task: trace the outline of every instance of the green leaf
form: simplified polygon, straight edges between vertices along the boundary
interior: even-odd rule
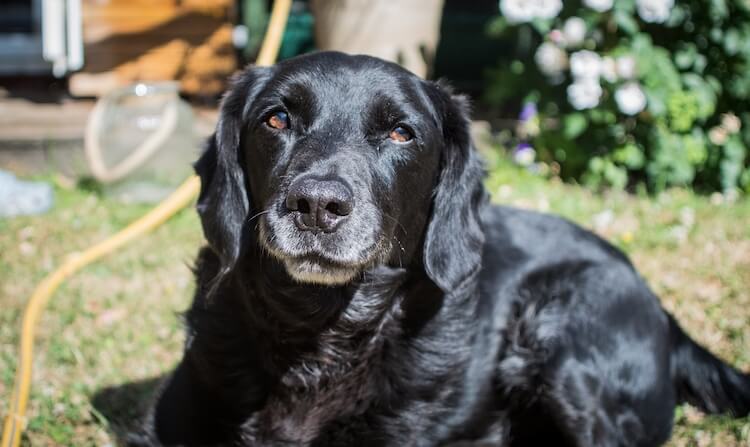
[[[551,20],[543,19],[535,19],[530,22],[532,26],[539,34],[544,35],[548,33],[552,29],[552,24]]]
[[[572,113],[564,116],[563,127],[563,133],[565,137],[572,140],[579,136],[587,129],[588,125],[588,121],[583,113]]]
[[[714,114],[716,108],[717,96],[712,85],[704,80],[701,76],[692,73],[688,73],[683,76],[683,82],[689,92],[695,99],[695,104],[697,107],[697,118],[705,120]]]
[[[740,138],[734,136],[729,139],[727,143],[724,147],[724,150],[726,158],[734,160],[738,162],[743,162],[746,154],[746,150]]]
[[[632,15],[635,11],[635,0],[619,0],[613,3],[613,7],[615,12],[628,13]]]
[[[722,188],[726,191],[734,190],[739,184],[740,177],[744,168],[744,162],[746,154],[746,149],[739,137],[734,136],[724,145],[724,157],[720,164],[720,171]]]
[[[505,17],[501,16],[497,16],[488,22],[485,27],[485,31],[488,35],[496,37],[502,35],[505,31],[509,29],[510,25]]]
[[[720,43],[722,41],[724,34],[723,29],[719,27],[714,27],[716,28],[711,29],[709,33],[709,36],[712,41],[716,43]]]
[[[698,54],[697,49],[695,44],[690,43],[683,46],[680,50],[676,51],[674,57],[675,63],[677,67],[683,70],[686,70],[694,65],[696,58]]]
[[[644,88],[647,98],[647,107],[649,111],[654,117],[659,118],[666,116],[667,112],[667,106],[666,101],[667,93],[661,89],[657,88]]]
[[[676,27],[682,24],[689,15],[689,10],[686,6],[682,5],[675,5],[669,18],[665,24],[665,26],[670,27]]]
[[[719,81],[716,77],[712,76],[706,76],[704,79],[717,95],[721,95],[723,90],[721,81]]]
[[[603,171],[604,167],[604,161],[601,157],[595,156],[596,157],[592,157],[589,163],[589,169],[594,172],[596,173],[600,173]]]
[[[688,161],[695,166],[701,166],[706,161],[708,154],[706,139],[700,128],[694,128],[692,133],[683,137],[683,146]]]
[[[632,35],[638,33],[639,27],[637,22],[630,13],[622,10],[614,10],[614,18],[617,25],[621,29],[626,33]]]
[[[661,190],[668,186],[689,184],[693,181],[695,174],[695,169],[688,159],[687,154],[683,149],[683,140],[679,134],[672,133],[666,128],[659,126],[654,131],[649,143],[652,150],[651,159],[648,163],[647,170],[651,183],[655,189]]]
[[[723,42],[725,51],[731,56],[735,56],[739,52],[740,46],[742,43],[741,39],[740,34],[736,29],[729,29],[725,34]]]
[[[708,63],[708,61],[706,56],[702,54],[697,54],[694,63],[694,70],[698,73],[702,73],[705,69]]]
[[[608,184],[617,189],[624,189],[627,185],[628,177],[627,170],[624,168],[616,166],[615,164],[608,160],[607,161],[604,168],[604,178]]]
[[[709,9],[712,20],[718,22],[725,18],[729,16],[729,8],[727,4],[726,0],[711,0]]]
[[[750,168],[747,168],[741,176],[740,179],[740,185],[746,192],[750,193]]]
[[[634,170],[641,169],[645,163],[645,156],[643,152],[636,144],[631,143],[617,149],[613,155],[613,159],[617,162],[624,165],[629,168]]]

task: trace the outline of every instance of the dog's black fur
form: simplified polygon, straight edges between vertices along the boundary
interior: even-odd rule
[[[147,445],[362,446],[509,445],[648,446],[663,444],[670,435],[675,404],[689,401],[706,411],[746,415],[750,409],[750,377],[730,367],[690,340],[660,304],[623,254],[593,234],[557,217],[487,204],[480,161],[470,143],[467,104],[441,84],[424,81],[393,64],[369,57],[317,52],[266,68],[250,68],[240,75],[223,101],[218,127],[196,169],[203,183],[198,209],[209,246],[201,251],[196,266],[198,290],[187,316],[188,336],[182,361],[160,391],[138,441]],[[332,179],[352,191],[354,208],[334,232],[308,231],[294,224],[299,211],[284,205],[290,185],[300,178]],[[289,127],[281,130],[268,125],[270,117],[281,110],[289,115]],[[414,138],[399,143],[388,136],[398,125]]]

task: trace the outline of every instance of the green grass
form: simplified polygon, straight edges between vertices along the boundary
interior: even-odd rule
[[[39,325],[26,446],[116,444],[117,421],[132,418],[155,384],[152,379],[168,371],[178,359],[183,338],[179,314],[189,303],[193,287],[189,266],[203,239],[198,220],[193,210],[185,210],[160,229],[73,277],[55,294]],[[487,184],[494,201],[559,213],[600,233],[626,251],[671,312],[675,314],[691,335],[737,366],[750,370],[750,199],[728,204],[682,190],[671,190],[656,197],[635,196],[619,192],[596,194],[583,188],[542,179],[495,159]],[[18,334],[23,306],[38,281],[62,262],[66,255],[100,241],[147,211],[145,206],[124,206],[85,190],[56,188],[56,209],[43,216],[0,220],[0,415],[4,415],[15,369]],[[737,446],[750,444],[750,420],[705,416],[685,405],[677,410],[675,434],[670,446]],[[112,388],[128,383],[132,384],[120,389]]]
[[[92,405],[91,399],[103,389],[124,383],[152,378],[169,370],[179,354],[183,337],[178,313],[187,307],[193,289],[192,276],[188,268],[203,239],[198,220],[193,210],[184,210],[166,225],[115,254],[86,268],[63,285],[54,296],[43,316],[39,326],[26,445],[104,445],[115,441],[106,420]],[[44,216],[0,220],[0,380],[0,414],[4,415],[12,384],[12,372],[15,368],[18,334],[23,306],[38,281],[60,264],[67,254],[82,250],[112,234],[149,210],[144,206],[124,206],[80,189],[67,190],[56,188],[56,209]],[[104,404],[108,412],[135,412],[134,408],[117,408],[117,404]]]

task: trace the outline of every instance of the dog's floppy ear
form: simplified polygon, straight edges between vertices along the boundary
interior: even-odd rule
[[[479,212],[487,197],[482,182],[484,174],[482,163],[471,142],[468,100],[461,96],[453,95],[449,88],[438,83],[428,83],[428,94],[434,103],[442,124],[444,146],[442,151],[439,177],[433,196],[433,204],[425,238],[423,255],[426,273],[446,293],[453,291],[480,270],[484,237]]]
[[[222,100],[219,119],[214,133],[209,139],[204,152],[194,167],[201,180],[201,191],[198,199],[197,208],[202,224],[205,237],[213,251],[221,258],[221,276],[231,270],[239,259],[243,245],[243,239],[247,237],[245,228],[252,205],[246,185],[247,181],[243,167],[243,156],[240,142],[247,112],[253,99],[267,75],[268,69],[250,68],[233,79],[230,89]]]

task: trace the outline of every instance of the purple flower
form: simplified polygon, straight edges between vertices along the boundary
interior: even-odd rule
[[[536,117],[538,112],[537,109],[536,104],[532,102],[528,102],[524,104],[519,116],[519,121],[526,122]],[[521,144],[526,144],[525,142]]]

